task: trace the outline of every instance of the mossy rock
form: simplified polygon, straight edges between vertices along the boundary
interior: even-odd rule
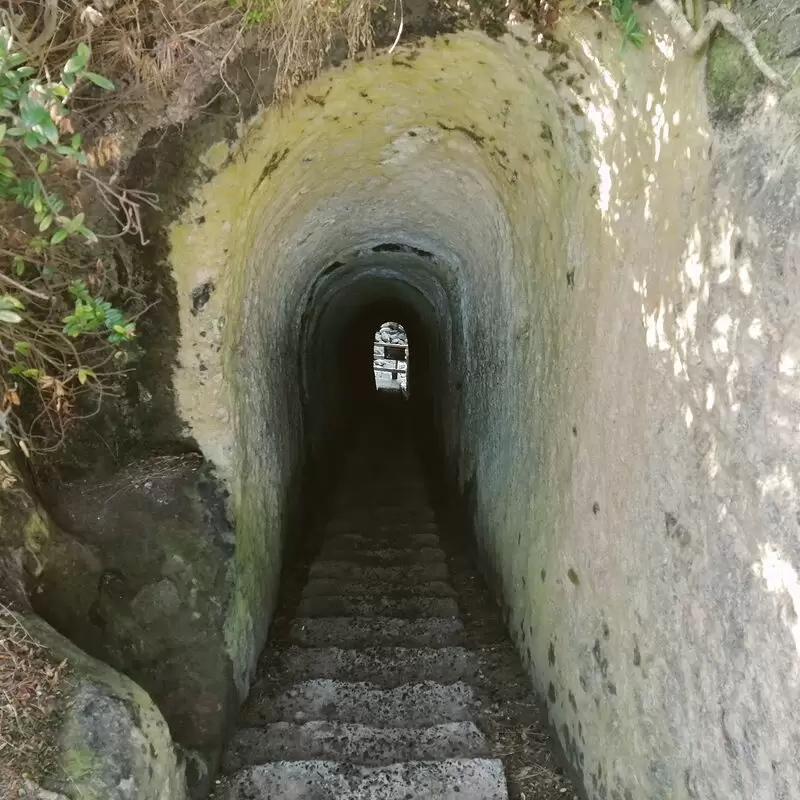
[[[185,782],[166,721],[147,693],[128,678],[89,656],[33,614],[25,614],[24,624],[30,636],[48,649],[56,660],[66,659],[68,677],[62,689],[62,709],[54,721],[59,729],[53,733],[57,745],[56,766],[43,781],[48,788],[72,800],[185,800]]]
[[[54,486],[46,491],[52,523],[49,535],[38,533],[39,551],[29,561],[31,600],[34,610],[89,654],[130,677],[152,696],[167,721],[177,744],[195,753],[205,766],[192,772],[191,792],[204,797],[239,700],[232,678],[233,668],[222,631],[230,594],[235,536],[225,508],[225,492],[210,466],[192,454],[183,456],[157,457],[138,462],[100,482],[91,479]]]
[[[752,63],[741,44],[727,33],[719,32],[713,38],[708,54],[706,83],[711,115],[716,122],[733,122],[743,114],[752,98],[766,85],[766,80],[760,71]],[[769,36],[763,35],[755,37],[761,54],[769,61],[775,48]]]

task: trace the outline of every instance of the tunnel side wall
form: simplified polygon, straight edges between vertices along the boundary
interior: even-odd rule
[[[229,483],[237,522],[237,578],[226,630],[240,692],[245,692],[270,619],[292,486],[302,463],[304,433],[298,368],[303,307],[318,272],[353,249],[396,240],[435,254],[434,276],[449,298],[452,342],[438,388],[444,452],[489,576],[503,600],[508,624],[568,756],[592,799],[799,798],[798,735],[792,712],[799,701],[796,400],[800,395],[797,330],[797,157],[780,108],[774,105],[745,136],[721,144],[709,129],[698,63],[674,54],[674,44],[644,11],[653,42],[641,52],[623,50],[615,32],[586,16],[561,23],[556,47],[543,51],[509,37],[498,43],[469,32],[320,79],[282,115],[265,113],[251,122],[235,147],[222,142],[206,156],[213,176],[172,232],[173,262],[181,300],[182,354],[175,387],[192,433]],[[209,280],[216,288],[203,310],[192,312],[192,291]],[[198,357],[209,373],[199,396]]]

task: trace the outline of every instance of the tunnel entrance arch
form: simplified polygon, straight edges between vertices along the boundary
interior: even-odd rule
[[[379,244],[360,245],[347,252],[340,252],[331,264],[320,271],[303,298],[297,350],[307,459],[325,459],[324,451],[336,451],[336,441],[345,441],[350,427],[369,411],[379,392],[376,383],[377,333],[385,329],[390,349],[401,330],[408,346],[403,352],[381,352],[386,381],[401,397],[400,376],[392,383],[392,370],[404,374],[410,413],[423,424],[438,426],[442,406],[450,408],[455,351],[452,309],[453,300],[443,282],[439,264],[429,252],[399,245]],[[397,361],[405,361],[406,369],[398,368]],[[383,325],[392,322],[391,334]]]

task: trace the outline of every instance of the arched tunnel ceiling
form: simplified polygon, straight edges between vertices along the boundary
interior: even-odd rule
[[[510,397],[492,394],[523,352],[513,343],[531,338],[537,329],[527,302],[553,292],[554,255],[563,240],[565,214],[588,178],[584,149],[572,127],[562,124],[570,108],[559,87],[541,71],[552,56],[515,40],[499,44],[472,32],[371,61],[369,66],[325,77],[294,100],[291,112],[264,112],[249,122],[235,147],[223,142],[204,155],[204,164],[214,172],[172,233],[172,262],[181,297],[209,281],[215,288],[201,314],[191,307],[181,311],[183,367],[175,377],[182,412],[204,452],[230,482],[237,504],[276,521],[274,508],[299,468],[310,421],[302,416],[304,393],[310,390],[306,367],[314,355],[307,348],[327,309],[344,308],[362,293],[365,301],[384,286],[430,321],[442,381],[435,402],[449,413],[440,420],[444,447],[455,471],[467,477],[476,469],[476,443],[490,435],[489,409],[500,420]],[[231,632],[237,663],[251,663],[259,636],[245,619],[245,629]],[[280,564],[253,532],[253,562]],[[261,586],[244,588],[243,607],[269,603]],[[195,370],[199,360],[209,368],[200,377]],[[247,487],[250,477],[263,476],[257,486]],[[556,319],[547,311],[548,329]],[[517,386],[526,395],[531,384]]]

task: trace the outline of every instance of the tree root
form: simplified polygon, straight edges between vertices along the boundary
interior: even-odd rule
[[[753,36],[739,17],[727,9],[719,7],[710,9],[705,15],[699,28],[695,31],[676,0],[654,0],[668,19],[678,37],[690,53],[696,54],[706,45],[715,29],[720,26],[741,43],[756,68],[771,82],[784,88],[788,87],[788,82],[768,65],[758,50]]]

